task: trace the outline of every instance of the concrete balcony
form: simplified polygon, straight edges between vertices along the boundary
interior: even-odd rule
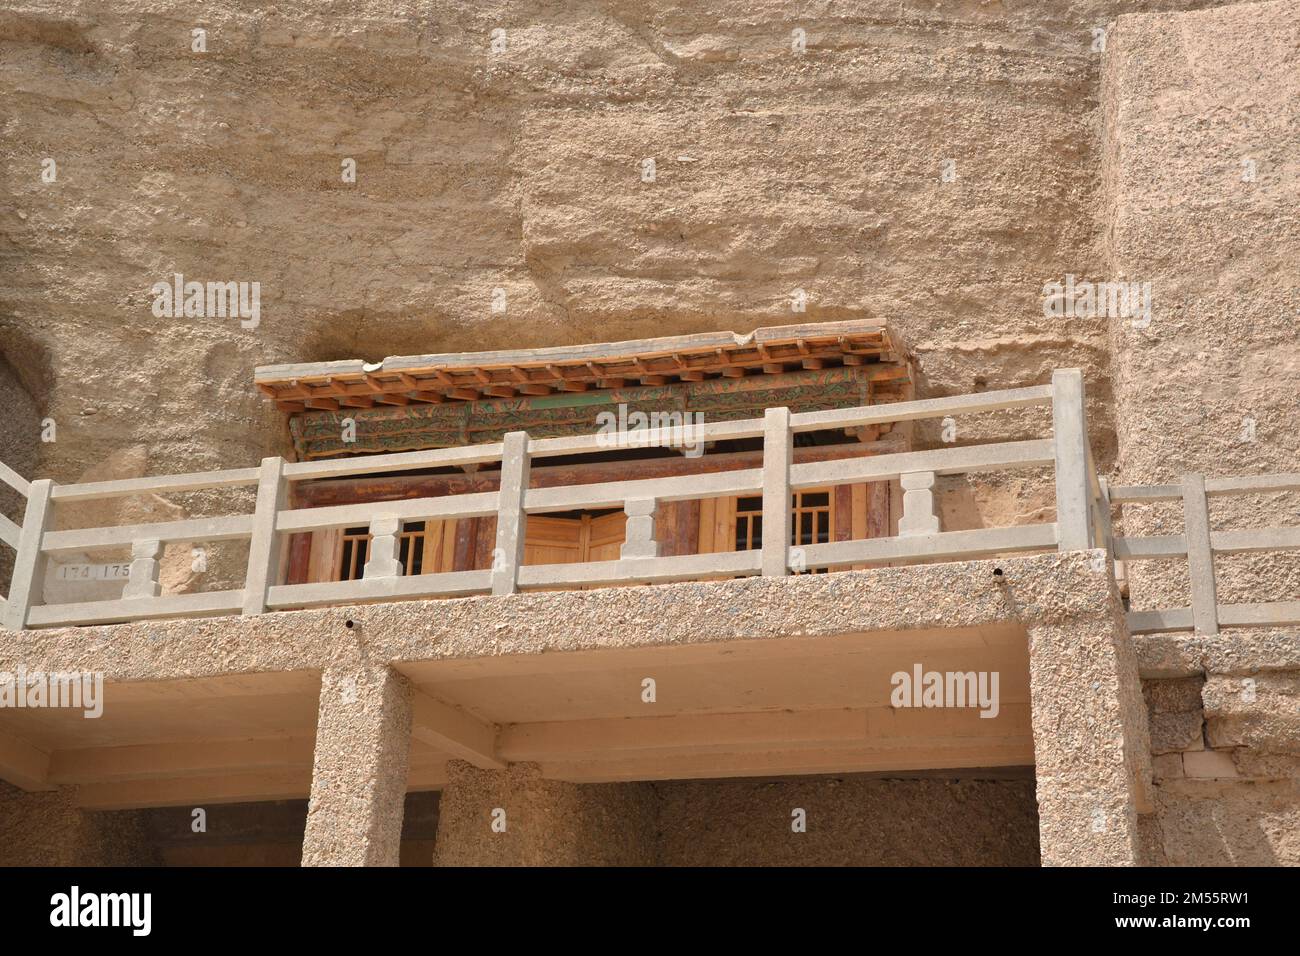
[[[540,799],[609,821],[592,786],[652,781],[861,773],[914,774],[962,769],[1035,775],[1043,863],[1140,863],[1150,772],[1148,733],[1131,633],[1298,621],[1294,604],[1219,606],[1213,594],[1214,552],[1300,547],[1294,530],[1211,532],[1203,516],[1207,494],[1300,487],[1300,475],[1211,482],[1190,475],[1179,487],[1109,489],[1097,476],[1086,439],[1081,377],[1067,370],[1040,388],[796,415],[772,408],[765,419],[705,426],[764,439],[762,467],[707,476],[529,488],[532,459],[595,450],[595,438],[532,440],[519,432],[494,445],[326,462],[265,461],[259,469],[69,486],[6,476],[29,500],[24,525],[0,528],[18,553],[0,649],[0,673],[102,677],[102,715],[88,720],[77,706],[15,705],[0,708],[0,777],[36,798],[54,793],[81,812],[309,797],[304,864],[394,864],[398,859],[403,801],[409,791],[442,790],[448,824],[437,851],[448,862],[583,862]],[[1054,435],[1036,440],[793,464],[794,432],[972,413],[1050,403]],[[1050,469],[1058,496],[1055,522],[1004,529],[940,531],[930,492],[933,476],[1022,467]],[[287,483],[327,474],[426,467],[432,462],[501,462],[500,492],[310,509],[285,508]],[[896,537],[789,547],[787,501],[797,488],[899,478],[907,494]],[[50,512],[62,500],[255,484],[258,506],[249,514],[127,527],[48,531]],[[725,554],[658,557],[654,529],[655,502],[726,494],[762,494],[766,533],[762,548]],[[400,520],[485,513],[497,516],[497,558],[491,570],[403,577],[393,565]],[[629,529],[618,561],[530,567],[518,561],[527,516],[591,504],[625,506]],[[367,521],[376,541],[363,579],[288,586],[275,579],[285,534]],[[213,594],[159,595],[156,570],[160,542],[248,538],[251,550],[244,589]],[[77,605],[38,604],[44,560],[61,551],[130,544],[134,550],[123,598]],[[1126,614],[1114,561],[1185,558],[1192,573],[1193,607]],[[1132,540],[1110,533],[1111,502],[1169,498],[1185,501],[1185,534]],[[518,823],[495,838],[490,823],[497,809]],[[933,702],[920,692],[938,674]],[[835,573],[791,574],[815,566]]]

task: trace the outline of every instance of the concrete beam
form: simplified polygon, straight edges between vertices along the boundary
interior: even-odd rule
[[[150,807],[184,806],[197,807],[217,804],[305,798],[310,789],[312,777],[310,768],[242,774],[224,774],[163,779],[156,778],[121,780],[83,785],[77,788],[76,802],[80,808],[90,810],[117,810]]]
[[[440,751],[484,769],[505,769],[506,763],[497,756],[497,728],[493,725],[479,721],[464,711],[444,703],[414,688],[412,692],[412,737]]]
[[[48,791],[56,788],[49,779],[50,757],[47,753],[23,741],[11,736],[0,736],[0,778],[24,790],[31,791]]]
[[[84,784],[123,780],[202,776],[223,773],[246,773],[264,770],[294,768],[308,773],[313,762],[314,739],[301,737],[281,737],[257,739],[193,741],[54,751],[50,758],[50,781],[57,784]]]
[[[939,768],[956,752],[966,749],[983,753],[1003,739],[1016,759],[1032,761],[1032,736],[1029,704],[1003,703],[998,716],[987,720],[972,708],[896,709],[889,707],[792,712],[784,711],[598,719],[518,724],[502,729],[498,752],[509,762],[623,761],[640,756],[656,756],[662,770],[670,774],[676,770],[678,756],[702,753],[734,753],[753,751],[769,754],[829,748],[868,749],[884,757],[890,750],[919,767],[934,753]],[[762,769],[771,770],[780,762],[766,759]]]

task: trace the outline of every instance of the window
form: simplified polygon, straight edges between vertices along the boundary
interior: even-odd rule
[[[403,575],[408,576],[418,575],[422,573],[426,527],[424,522],[413,522],[403,524],[399,542],[399,560],[403,568]]]
[[[792,504],[792,544],[799,546],[831,542],[831,496],[829,490],[813,491],[795,492]]]
[[[368,527],[347,528],[343,533],[340,543],[340,555],[337,565],[339,572],[338,580],[354,580],[362,578],[365,564],[368,556],[370,537]]]
[[[736,507],[735,536],[734,551],[742,551],[762,548],[762,496],[737,498]]]
[[[338,572],[337,581],[358,580],[364,576],[364,567],[369,555],[371,537],[368,527],[363,526],[345,529],[341,535],[336,565]],[[403,524],[399,539],[399,559],[405,576],[418,575],[422,572],[426,527],[424,522],[412,522]]]
[[[806,490],[793,493],[791,501],[791,546],[803,546],[830,542],[832,525],[831,494],[829,490]],[[734,545],[736,551],[759,549],[762,545],[762,496],[736,498]]]

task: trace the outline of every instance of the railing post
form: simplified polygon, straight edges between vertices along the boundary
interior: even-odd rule
[[[790,469],[793,458],[793,437],[789,423],[790,413],[787,407],[766,408],[764,423],[761,573],[765,576],[783,576],[789,574],[789,553],[791,538],[791,494]]]
[[[25,627],[29,608],[40,601],[42,596],[46,561],[41,551],[42,539],[51,515],[52,506],[51,493],[53,482],[48,479],[39,479],[31,482],[28,488],[28,498],[11,579],[10,593],[5,610],[3,623],[6,628],[17,631]]]
[[[1090,516],[1090,485],[1086,471],[1088,454],[1082,373],[1077,369],[1063,369],[1053,372],[1053,437],[1055,456],[1056,510],[1060,551],[1087,550],[1091,545]]]
[[[903,513],[899,521],[899,537],[905,537],[938,533],[940,529],[939,520],[934,511],[934,501],[933,490],[935,483],[935,474],[931,472],[915,472],[901,475],[900,482],[904,492],[903,499]]]
[[[1200,474],[1189,474],[1182,477],[1182,489],[1192,611],[1194,631],[1198,634],[1210,635],[1218,633],[1216,582],[1204,477]]]
[[[1097,546],[1104,549],[1113,557],[1114,552],[1112,516],[1108,482],[1106,478],[1099,476],[1098,481],[1100,490],[1100,494],[1096,502],[1096,515],[1097,519],[1096,532]]]
[[[159,558],[162,552],[161,542],[156,539],[146,539],[133,542],[128,581],[124,589],[123,599],[159,597],[161,593],[159,581]]]
[[[388,515],[380,515],[372,518],[369,526],[371,538],[368,555],[363,571],[363,579],[400,577],[404,570],[400,560],[400,533],[401,521],[399,517]]]
[[[283,473],[284,460],[279,457],[264,458],[261,464],[243,599],[243,615],[262,614],[266,609],[267,592],[278,571],[280,540],[276,528],[279,511],[284,508],[286,495]]]
[[[496,545],[492,566],[492,593],[496,595],[513,594],[517,587],[518,569],[523,559],[526,517],[523,507],[529,483],[530,464],[527,431],[509,432],[504,437],[497,522]]]
[[[620,559],[637,558],[654,558],[658,556],[658,547],[655,531],[655,523],[657,508],[657,499],[634,499],[625,502],[624,509],[627,516],[625,536],[620,552]]]

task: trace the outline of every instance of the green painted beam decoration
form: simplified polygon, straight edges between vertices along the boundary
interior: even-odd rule
[[[597,432],[597,416],[625,404],[628,412],[687,412],[703,414],[705,422],[761,417],[767,406],[786,406],[795,412],[848,407],[869,404],[872,380],[881,378],[882,364],[806,371],[605,390],[439,404],[345,408],[334,411],[308,411],[292,415],[289,425],[300,460],[363,453],[381,453],[449,447],[499,441],[506,432],[523,429],[539,439]],[[355,441],[345,442],[345,418],[355,424]]]

